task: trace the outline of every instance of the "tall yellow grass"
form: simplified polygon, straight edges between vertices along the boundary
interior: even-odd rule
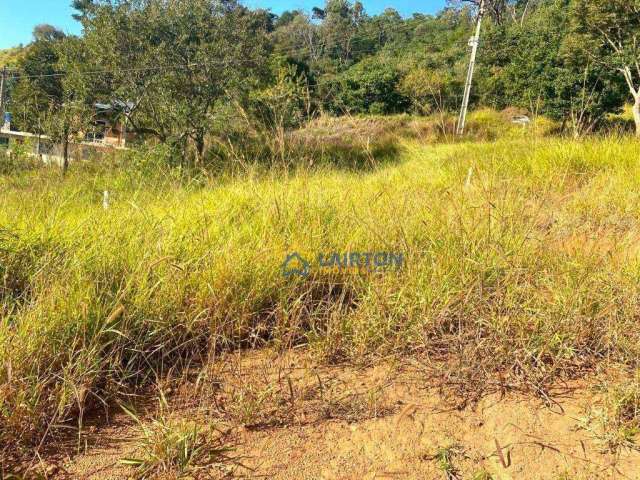
[[[575,375],[602,358],[633,364],[640,359],[639,217],[640,143],[627,137],[573,141],[522,136],[492,143],[424,144],[416,140],[403,141],[395,158],[362,171],[323,167],[282,175],[258,170],[238,178],[219,178],[189,182],[179,177],[142,175],[135,168],[76,165],[64,181],[54,170],[38,169],[0,176],[0,437],[4,443],[39,439],[49,425],[60,424],[155,379],[154,375],[223,349],[272,343],[283,348],[305,342],[326,362],[408,352],[448,358],[449,378],[479,384],[498,372],[511,383],[540,390],[561,377]],[[407,264],[401,272],[356,275],[312,269],[308,278],[284,278],[280,264],[293,251],[312,259],[319,252],[390,251],[403,252]],[[110,208],[103,209],[102,191],[110,191]]]

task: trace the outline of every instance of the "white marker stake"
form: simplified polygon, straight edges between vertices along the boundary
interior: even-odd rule
[[[465,184],[465,189],[468,189],[471,185],[472,178],[473,172],[473,167],[470,167],[468,171],[468,172]]]
[[[109,207],[109,192],[105,190],[103,193],[103,207],[106,211]]]

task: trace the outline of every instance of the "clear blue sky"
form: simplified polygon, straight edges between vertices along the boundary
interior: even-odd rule
[[[80,34],[80,25],[71,18],[72,10],[69,5],[72,0],[0,0],[0,49],[30,42],[32,29],[36,25],[42,23],[49,23],[68,33]],[[389,7],[393,7],[403,15],[408,16],[415,12],[428,13],[433,13],[441,9],[445,5],[445,0],[423,0],[418,2],[407,0],[363,0],[367,12],[373,14],[378,13]],[[244,3],[252,7],[270,8],[273,12],[278,13],[288,9],[302,9],[308,11],[314,6],[324,6],[324,0],[244,0]]]

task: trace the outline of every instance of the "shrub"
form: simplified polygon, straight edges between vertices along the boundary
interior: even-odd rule
[[[338,79],[339,87],[339,92],[336,97],[336,103],[333,108],[338,112],[346,111],[352,113],[388,114],[404,111],[409,105],[409,101],[399,90],[399,85],[401,78],[400,72],[388,62],[378,58],[370,58],[360,62],[348,70]]]

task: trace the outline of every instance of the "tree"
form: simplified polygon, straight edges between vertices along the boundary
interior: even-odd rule
[[[34,40],[25,51],[24,55],[16,65],[20,74],[17,81],[10,92],[10,108],[14,116],[14,123],[19,130],[32,132],[38,135],[38,153],[40,148],[40,136],[49,132],[49,128],[52,124],[51,115],[62,102],[63,95],[62,78],[58,73],[59,52],[57,46],[64,38],[64,34],[60,33],[52,27],[44,25],[38,25],[34,30],[33,34]]]
[[[484,1],[485,8],[489,13],[497,24],[501,24],[503,21],[509,5],[514,2],[509,0],[450,0],[449,3],[455,6],[459,6],[464,3],[468,3],[478,7]],[[516,0],[516,3],[520,3]]]
[[[304,16],[304,12],[301,10],[286,10],[274,20],[274,28],[281,28],[287,25],[293,21],[296,17],[300,16]]]
[[[325,10],[318,7],[313,7],[312,10],[312,18],[316,20],[324,20],[326,14]]]
[[[64,34],[47,25],[40,25],[34,28],[33,34],[34,40],[19,61],[17,67],[20,73],[17,83],[11,90],[10,107],[14,115],[16,125],[22,130],[43,134],[44,122],[50,111],[50,104],[60,102],[62,97],[62,77],[57,75],[58,71],[59,52],[58,45],[64,38]]]
[[[358,28],[353,40],[353,50],[354,52],[352,56],[355,61],[359,61],[366,57],[371,55],[380,50],[389,43],[399,39],[399,33],[402,29],[404,21],[397,11],[388,7],[381,14],[372,17],[366,16],[361,17]],[[410,32],[405,32],[405,36]]]
[[[495,108],[520,107],[562,121],[564,126],[570,125],[576,135],[590,132],[600,123],[607,113],[616,111],[624,103],[620,83],[614,74],[586,54],[579,39],[571,30],[570,0],[548,0],[530,7],[525,18],[515,16],[501,25],[489,24],[486,32],[482,55],[479,62],[478,87],[480,102]]]
[[[96,89],[91,84],[91,76],[85,71],[88,64],[81,40],[76,37],[66,37],[39,25],[34,32],[34,41],[19,64],[20,75],[19,80],[11,95],[11,104],[20,128],[37,134],[50,136],[52,143],[62,145],[62,173],[66,174],[69,164],[69,144],[80,138],[93,119],[92,96]]]
[[[421,66],[410,71],[402,78],[399,89],[402,94],[411,100],[417,113],[427,115],[436,112],[443,113],[453,110],[458,107],[458,97],[457,93],[461,90],[462,86],[461,82],[450,73],[446,71],[436,69],[431,70]]]
[[[575,31],[583,37],[583,45],[595,61],[620,74],[626,83],[633,100],[633,114],[636,127],[636,134],[640,138],[640,0],[574,0],[572,6],[572,15]]]
[[[401,78],[400,72],[388,62],[378,58],[369,58],[358,63],[345,72],[339,79],[339,89],[337,97],[338,104],[336,109],[339,113],[343,109],[351,113],[390,114],[404,111],[410,104],[409,100],[399,91],[399,85]]]
[[[272,33],[271,38],[273,42],[274,50],[276,54],[284,54],[302,61],[309,63],[317,62],[322,54],[322,46],[319,27],[311,22],[309,17],[303,13],[298,11],[290,13],[292,15],[284,15],[291,12],[285,12],[276,23],[276,30]]]
[[[78,11],[71,16],[78,21],[82,21],[85,17],[91,10],[95,1],[91,0],[72,0],[71,4],[72,8]]]
[[[69,147],[71,143],[80,143],[83,139],[85,133],[94,120],[95,112],[94,106],[97,87],[94,83],[94,77],[88,72],[89,64],[82,40],[76,37],[67,37],[56,45],[58,56],[57,68],[64,73],[61,82],[61,96],[49,103],[49,112],[45,126],[45,131],[50,135],[53,142],[62,145],[63,153],[62,172],[65,176],[69,166]]]
[[[40,24],[35,27],[34,26],[33,35],[35,42],[41,41],[45,41],[52,42],[64,39],[66,35],[62,31],[51,25],[47,24]]]
[[[262,132],[262,137],[259,141],[269,147],[273,156],[279,157],[284,162],[287,149],[287,130],[300,126],[309,111],[307,80],[303,65],[292,64],[285,59],[276,57],[273,67],[273,80],[269,86],[252,94],[253,111],[251,117],[257,121],[257,130]]]
[[[268,47],[266,40],[269,20],[265,15],[250,11],[233,0],[141,0],[134,2],[122,1],[94,0],[83,16],[84,40],[96,69],[106,69],[105,79],[112,98],[134,104],[128,120],[132,128],[139,133],[151,135],[162,141],[181,148],[185,154],[192,146],[197,163],[203,159],[206,137],[218,107],[232,99],[242,102],[259,83],[266,70]]]
[[[322,37],[325,48],[325,55],[338,60],[339,65],[344,66],[348,64],[352,58],[353,41],[364,14],[362,5],[359,1],[352,5],[348,0],[328,0],[324,10],[324,15],[321,28]]]

